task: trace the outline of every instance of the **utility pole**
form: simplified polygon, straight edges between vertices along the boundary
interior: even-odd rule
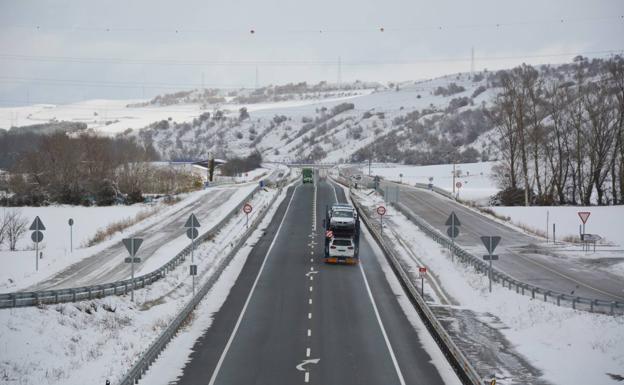
[[[341,89],[342,78],[341,71],[341,58],[339,55],[338,60],[338,88]]]
[[[471,70],[470,68],[471,76],[473,76],[474,75],[475,67],[474,51],[474,47],[472,47],[471,50]]]
[[[452,185],[453,196],[455,196],[455,188],[456,170],[456,164],[454,160],[453,163],[453,168],[452,175],[453,173],[452,183],[453,187]]]

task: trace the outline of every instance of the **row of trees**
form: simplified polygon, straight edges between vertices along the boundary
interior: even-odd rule
[[[12,169],[8,185],[10,190],[14,194],[7,203],[15,205],[39,205],[49,201],[68,204],[88,204],[95,203],[103,205],[111,204],[117,199],[122,198],[132,202],[141,201],[149,170],[145,162],[157,159],[158,155],[153,149],[140,146],[133,139],[100,137],[85,134],[75,137],[71,137],[64,133],[41,136],[35,148],[19,154],[19,160]]]
[[[553,73],[546,69],[538,70],[528,65],[523,65],[508,71],[499,71],[497,81],[502,89],[495,101],[491,115],[500,136],[501,161],[496,172],[507,204],[581,204],[588,205],[594,202],[599,204],[624,203],[624,58],[617,56],[607,60],[595,59],[590,61],[582,57],[577,57],[567,73]]]

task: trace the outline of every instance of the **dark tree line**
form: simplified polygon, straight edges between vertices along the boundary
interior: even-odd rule
[[[624,203],[624,59],[618,56],[605,60],[595,59],[591,61],[578,56],[572,65],[567,66],[567,75],[552,76],[548,67],[540,71],[526,64],[498,74],[498,85],[503,88],[496,99],[491,115],[500,136],[501,161],[496,172],[504,194],[512,200],[505,204],[579,204],[588,205],[596,201],[599,205]]]
[[[146,161],[157,160],[158,156],[153,148],[139,146],[133,139],[101,137],[83,134],[73,138],[63,132],[38,137],[35,146],[20,153],[11,170],[11,176],[9,180],[9,188],[14,195],[5,203],[16,205],[39,205],[48,202],[71,204],[110,204],[121,197],[131,202],[142,200],[142,187],[146,183],[145,178],[147,168]]]

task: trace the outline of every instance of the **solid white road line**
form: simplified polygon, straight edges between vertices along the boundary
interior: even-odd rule
[[[405,385],[406,384],[403,376],[397,361],[392,347],[389,340],[381,319],[367,279],[361,262],[360,261],[359,267],[364,280],[365,285],[370,299],[379,325],[387,347],[397,374],[401,385]]]
[[[297,190],[300,185],[297,185],[294,190],[279,226],[266,254],[265,253],[264,259],[247,298],[230,337],[223,351],[212,375],[210,380],[209,385],[214,385],[224,360],[235,337],[242,320],[261,275],[271,252],[279,235],[292,203],[293,199],[296,194]]]

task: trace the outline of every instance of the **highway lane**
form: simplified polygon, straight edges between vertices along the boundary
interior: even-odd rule
[[[106,283],[130,278],[130,266],[123,260],[129,254],[120,242],[78,262],[42,281],[24,290],[27,291],[68,288]],[[138,255],[142,258],[141,264],[134,267],[137,269],[159,250],[175,239],[184,235],[184,224],[190,214],[195,213],[201,223],[207,223],[214,220],[211,216],[215,209],[226,203],[237,191],[238,187],[220,187],[210,191],[192,203],[176,212],[164,220],[154,223],[135,233],[131,236],[145,239]]]
[[[417,334],[401,308],[368,241],[362,237],[360,256],[362,263],[356,266],[326,265],[322,263],[323,235],[322,222],[326,205],[334,203],[335,197],[344,200],[344,193],[335,190],[323,180],[316,185],[300,185],[289,193],[263,237],[254,247],[224,304],[214,318],[213,324],[196,343],[177,384],[345,384],[442,384],[443,380],[421,343]]]
[[[484,235],[497,235],[502,237],[501,243],[495,251],[500,257],[499,261],[494,262],[497,268],[517,279],[546,289],[574,295],[610,301],[624,301],[624,283],[621,278],[557,254],[557,251],[541,246],[542,240],[509,227],[472,210],[452,200],[430,191],[390,182],[382,181],[381,186],[400,186],[400,202],[407,206],[411,211],[446,235],[445,223],[451,212],[455,211],[461,223],[460,234],[456,241],[461,246],[477,255],[484,255],[486,251],[480,239]]]

